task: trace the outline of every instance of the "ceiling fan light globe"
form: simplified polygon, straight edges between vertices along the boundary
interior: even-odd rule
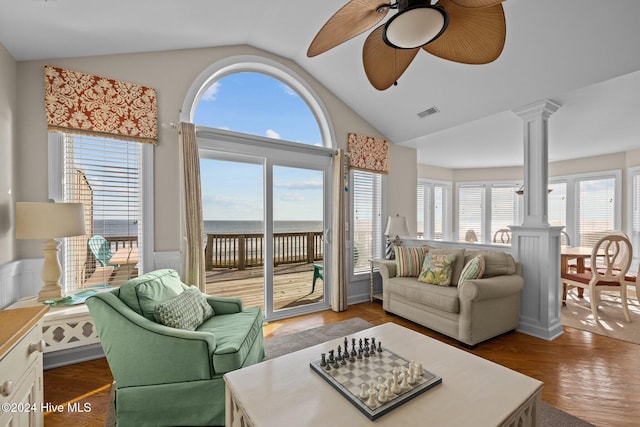
[[[403,49],[413,49],[427,44],[439,37],[444,31],[448,24],[448,17],[444,9],[435,6],[427,5],[419,6],[400,11],[390,19],[385,25],[383,32],[383,38],[385,43],[394,48]]]

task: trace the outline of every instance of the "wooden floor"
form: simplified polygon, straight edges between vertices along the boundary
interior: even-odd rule
[[[296,264],[281,265],[274,268],[273,292],[274,302],[274,310],[278,310],[311,303],[323,301],[323,279],[317,279],[315,288],[312,293],[313,264],[309,263]],[[247,307],[254,306],[260,307],[264,310],[264,276],[263,268],[257,267],[239,271],[235,269],[217,269],[206,272],[207,294],[220,296],[241,298]]]
[[[565,327],[565,334],[550,342],[516,332],[501,336],[484,343],[469,352],[545,382],[542,398],[546,402],[596,425],[610,427],[628,427],[640,425],[640,346]],[[45,371],[44,391],[45,401],[54,404],[64,404],[71,401],[91,404],[91,412],[80,414],[61,413],[45,415],[45,426],[103,426],[105,421],[109,387],[112,379],[106,360],[101,359]],[[395,316],[386,315],[378,302],[351,305],[346,312],[338,313],[328,311],[272,322],[264,327],[265,338],[279,336],[355,317],[360,317],[374,324],[394,322],[463,349],[453,340]]]

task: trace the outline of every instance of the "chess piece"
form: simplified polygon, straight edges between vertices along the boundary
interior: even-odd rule
[[[377,398],[376,400],[377,393],[375,389],[375,386],[373,381],[370,382],[369,391],[369,397],[366,403],[369,407],[373,408],[378,405],[377,404]]]
[[[398,380],[399,374],[397,368],[393,368],[393,381],[391,386],[391,390],[396,394],[401,394],[399,393],[403,390],[400,387]]]
[[[329,363],[331,363],[331,365],[334,361],[334,350],[330,350],[329,353]]]
[[[346,352],[345,354],[341,355],[340,360],[340,364],[344,366],[345,365],[347,364],[346,358],[347,356]]]
[[[339,345],[337,349],[338,356],[337,356],[339,360],[341,357],[342,353],[342,349],[340,345]]]
[[[386,393],[386,386],[383,382],[382,387],[379,388],[377,398],[378,402],[383,403],[387,402],[388,400]]]
[[[349,360],[351,363],[355,362],[355,358],[356,354],[355,347],[352,347],[352,349],[350,355]]]
[[[363,358],[362,354],[363,352],[362,348],[359,348],[358,351],[357,358],[358,360],[362,360]]]
[[[408,378],[407,380],[410,385],[412,385],[416,383],[418,379],[415,374],[415,367],[411,362],[407,371]]]
[[[326,359],[326,355],[325,353],[321,353],[321,358],[320,365],[321,367],[325,367],[327,364]]]
[[[377,338],[373,337],[371,339],[371,348],[374,349],[376,348],[376,339]]]
[[[352,349],[355,350],[356,348],[356,339],[354,338],[352,338]]]
[[[405,367],[403,367],[403,371],[401,381],[399,385],[402,391],[406,391],[410,389],[412,387],[409,383],[409,375],[410,377],[409,370]]]
[[[416,368],[418,377],[422,377],[423,375],[423,373],[422,362],[417,362],[417,364]]]
[[[369,394],[367,390],[367,387],[365,383],[364,382],[361,386],[361,391],[359,395],[360,398],[364,400],[369,398]]]
[[[344,341],[344,350],[347,355],[348,353],[348,340],[345,336]]]
[[[377,351],[380,352],[382,352],[383,351],[381,342],[378,342],[378,347]]]
[[[395,394],[392,390],[392,381],[393,383],[392,375],[388,373],[387,378],[385,383],[386,391],[385,393],[389,401],[391,399],[395,396]]]

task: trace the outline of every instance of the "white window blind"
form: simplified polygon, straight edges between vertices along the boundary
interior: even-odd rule
[[[634,261],[640,258],[640,254],[637,253],[640,251],[640,170],[635,170],[632,174],[631,182],[632,180],[632,219],[631,242],[634,249],[633,254]]]
[[[441,185],[435,185],[433,189],[433,239],[444,239],[445,227],[449,226],[445,213],[446,212],[445,205],[447,196],[448,188]]]
[[[461,186],[458,190],[458,236],[459,240],[464,241],[467,234],[473,232],[477,238],[477,241],[482,242],[484,232],[483,228],[485,199],[485,190],[484,186]]]
[[[567,223],[566,219],[567,217],[567,185],[566,181],[559,182],[549,183],[548,188],[552,192],[548,193],[548,221],[551,226],[564,226],[566,234],[570,231],[566,229]],[[561,245],[573,244],[573,240],[568,241],[566,236],[562,233],[561,238]]]
[[[420,182],[417,186],[417,233],[418,237],[428,237],[428,227],[425,221],[429,207],[428,208],[427,202],[430,198],[431,186]]]
[[[417,185],[417,212],[418,236],[428,239],[444,239],[450,227],[450,221],[448,217],[450,210],[450,198],[451,188],[449,184],[421,180]]]
[[[369,259],[382,258],[382,226],[382,176],[378,174],[354,170],[352,170],[353,214],[353,274],[368,273],[370,269]]]
[[[583,246],[591,247],[603,236],[615,230],[615,177],[608,177],[606,178],[586,179],[577,181],[577,194],[578,200],[576,214],[576,218],[578,241],[578,245]]]
[[[492,240],[498,230],[508,229],[508,226],[520,223],[520,198],[517,194],[518,186],[512,185],[507,186],[491,186],[491,232]],[[502,239],[498,239],[496,243],[502,243]]]
[[[139,259],[142,252],[142,143],[132,142],[99,137],[65,134],[63,139],[64,153],[64,168],[63,191],[65,201],[83,203],[85,210],[85,224],[87,235],[65,239],[65,267],[64,272],[65,287],[68,292],[80,288],[99,285],[119,285],[129,278],[137,276]],[[111,259],[117,251],[119,256]]]

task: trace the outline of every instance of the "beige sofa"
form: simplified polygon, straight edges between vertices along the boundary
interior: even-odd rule
[[[467,346],[472,347],[483,341],[517,328],[519,321],[521,292],[524,286],[524,281],[520,274],[520,266],[508,253],[496,251],[472,251],[463,249],[451,250],[457,254],[453,272],[451,286],[440,286],[419,282],[416,277],[396,277],[396,260],[375,260],[374,265],[378,267],[383,281],[383,309],[387,312],[395,314],[453,338]],[[468,280],[458,286],[459,275],[467,262],[477,255],[483,255],[485,264],[485,272],[480,279]]]

